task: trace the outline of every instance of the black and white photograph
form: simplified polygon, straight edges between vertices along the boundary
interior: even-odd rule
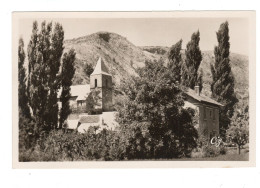
[[[204,12],[187,12],[176,12],[94,12],[90,13],[56,12],[13,12],[13,19],[13,129],[13,162],[18,169],[19,165],[42,164],[60,164],[70,162],[70,165],[87,162],[97,166],[105,163],[111,166],[131,162],[143,162],[149,167],[164,161],[163,166],[180,166],[188,162],[200,168],[201,161],[221,167],[227,166],[235,167],[234,162],[247,166],[255,165],[255,92],[255,73],[251,72],[255,65],[255,49],[252,49],[255,37],[250,34],[255,27],[255,12],[250,11]]]

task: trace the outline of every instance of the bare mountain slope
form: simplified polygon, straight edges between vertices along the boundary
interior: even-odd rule
[[[72,48],[74,48],[76,52],[76,73],[73,82],[74,84],[87,83],[89,82],[89,79],[84,72],[83,68],[85,63],[95,65],[99,57],[103,57],[102,58],[105,64],[108,67],[109,71],[112,75],[115,82],[118,83],[122,78],[126,78],[130,75],[136,75],[135,68],[144,66],[145,59],[153,60],[158,58],[158,56],[143,50],[129,42],[126,38],[114,33],[103,32],[99,32],[90,35],[70,40],[65,40],[65,50]]]

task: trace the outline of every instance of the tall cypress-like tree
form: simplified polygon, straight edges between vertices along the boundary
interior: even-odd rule
[[[48,66],[49,66],[48,75],[49,94],[48,99],[48,111],[46,115],[46,121],[52,128],[56,128],[56,127],[58,123],[58,106],[57,93],[60,86],[60,77],[58,74],[60,66],[61,58],[64,49],[63,45],[64,35],[63,26],[56,22],[53,32],[51,36],[51,45],[50,60]]]
[[[229,32],[228,22],[226,21],[220,25],[220,28],[216,34],[217,36],[218,46],[215,46],[214,50],[215,60],[214,65],[211,65],[211,69],[213,80],[211,85],[212,97],[216,99],[217,101],[222,103],[225,107],[221,110],[220,119],[220,124],[221,128],[225,130],[230,122],[230,118],[233,116],[235,103],[238,101],[235,95],[234,90],[234,77],[232,73],[231,68],[229,56],[230,53]]]
[[[30,105],[32,108],[36,121],[43,129],[47,130],[51,129],[50,125],[46,124],[46,113],[48,112],[47,105],[48,96],[49,92],[48,77],[49,66],[48,65],[50,62],[51,44],[50,40],[52,28],[52,23],[46,24],[46,22],[42,22],[41,31],[37,34],[38,29],[33,27],[33,33],[28,48],[28,55],[29,65],[30,73],[29,71],[30,82],[30,86],[29,90],[30,96]],[[37,23],[34,23],[34,26],[37,26]],[[36,39],[36,42],[31,40]]]
[[[200,64],[202,60],[202,56],[201,51],[199,47],[200,36],[200,32],[198,31],[194,33],[193,33],[191,37],[191,41],[189,41],[186,47],[185,54],[185,63],[183,64],[182,71],[182,84],[189,88],[194,89],[195,85],[198,85],[198,71]]]
[[[28,63],[29,61],[28,69],[29,77],[28,84],[29,88],[28,90],[30,105],[33,111],[37,124],[41,126],[44,130],[48,131],[57,127],[58,121],[58,111],[57,96],[57,92],[60,87],[60,74],[59,76],[60,63],[64,47],[63,48],[64,32],[62,27],[59,23],[55,24],[54,30],[52,27],[52,23],[47,23],[44,21],[41,25],[41,29],[42,30],[38,31],[38,26],[37,22],[33,22],[33,27],[31,39],[28,46]]]
[[[199,87],[200,93],[202,91],[203,85],[203,80],[204,72],[202,68],[200,68],[198,72],[197,83],[197,84]]]
[[[167,67],[171,70],[173,75],[174,75],[175,80],[179,82],[180,84],[181,80],[181,75],[182,59],[181,54],[182,40],[179,41],[171,47],[168,53],[168,59],[169,61]]]
[[[24,42],[22,38],[19,39],[18,56],[18,78],[19,82],[18,91],[18,96],[19,109],[23,116],[27,118],[30,118],[30,112],[28,104],[28,100],[26,84],[27,79],[26,78],[26,74],[24,66],[25,57],[24,46]]]
[[[59,127],[60,128],[62,128],[64,122],[67,118],[71,111],[69,103],[69,100],[71,96],[70,91],[70,87],[72,84],[72,78],[74,77],[75,71],[74,63],[76,54],[74,50],[70,50],[69,52],[64,54],[62,61],[63,61],[62,65],[61,80],[61,89],[62,89],[60,98],[62,105],[60,112]]]
[[[32,72],[36,63],[36,59],[37,55],[36,56],[37,50],[38,32],[38,24],[35,20],[33,23],[33,27],[32,31],[31,40],[29,42],[27,50],[28,62],[28,74],[27,91],[27,95],[29,99],[31,98],[30,90],[31,86],[31,80]],[[31,105],[31,101],[30,99],[29,101],[29,105]]]

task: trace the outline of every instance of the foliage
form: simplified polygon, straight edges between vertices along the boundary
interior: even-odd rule
[[[85,63],[84,67],[84,71],[89,78],[90,76],[94,70],[93,66],[92,65],[92,64]]]
[[[197,84],[199,87],[199,91],[201,92],[203,88],[203,77],[204,73],[202,68],[200,68],[198,72]]]
[[[69,52],[64,54],[62,61],[63,61],[62,67],[61,78],[61,90],[62,88],[60,99],[62,106],[60,110],[60,116],[59,127],[61,128],[64,122],[67,118],[68,116],[71,112],[69,101],[71,97],[70,91],[70,87],[72,84],[72,79],[75,73],[74,63],[76,54],[75,54],[74,50],[70,50]]]
[[[125,81],[122,86],[122,90],[124,91],[126,97],[122,104],[117,107],[117,111],[119,112],[119,124],[124,127],[139,126],[146,127],[148,138],[144,140],[149,140],[147,144],[149,147],[149,157],[154,158],[166,158],[179,157],[184,155],[188,156],[193,148],[197,146],[195,140],[197,137],[197,132],[192,123],[192,118],[194,115],[194,110],[190,109],[183,109],[184,102],[182,98],[182,92],[174,77],[168,69],[163,66],[163,62],[145,62],[145,67],[138,70],[140,77],[134,77],[130,80]],[[133,135],[133,138],[141,136],[137,128],[136,130],[136,135]]]
[[[46,119],[45,118],[48,112],[47,105],[48,93],[49,89],[48,78],[47,74],[48,74],[50,61],[49,56],[50,58],[51,48],[50,38],[51,36],[52,24],[50,23],[46,25],[46,22],[43,22],[41,26],[41,31],[37,34],[38,26],[37,22],[34,22],[34,25],[32,37],[28,47],[28,53],[29,67],[32,67],[29,71],[30,83],[29,91],[30,95],[30,105],[32,108],[33,114],[36,118],[36,122],[47,130],[49,130],[51,127],[45,123]]]
[[[50,59],[46,61],[48,67],[47,72],[48,83],[49,91],[47,102],[47,110],[45,118],[46,122],[46,124],[50,125],[52,128],[57,127],[58,121],[58,106],[57,101],[58,103],[57,94],[58,90],[60,87],[60,79],[61,75],[59,75],[60,63],[64,48],[63,46],[64,34],[63,28],[61,24],[57,23],[56,23],[52,32],[50,41],[48,42],[51,42],[50,47],[49,57],[46,57]]]
[[[20,161],[69,161],[104,160],[124,160],[124,149],[119,145],[120,139],[119,135],[114,131],[110,131],[105,129],[98,133],[95,133],[94,128],[92,129],[90,128],[86,133],[82,134],[75,131],[71,132],[65,129],[55,130],[52,131],[46,136],[42,139],[30,150],[22,150],[20,157]]]
[[[97,113],[98,109],[102,104],[101,103],[101,98],[100,94],[101,92],[100,90],[96,88],[97,89],[92,90],[89,94],[86,100],[86,110],[88,114],[93,114]]]
[[[202,150],[204,154],[203,157],[215,157],[221,154],[226,154],[226,150],[224,146],[218,147],[217,147],[213,145],[207,145],[203,147]]]
[[[212,96],[214,98],[219,102],[220,102],[225,106],[220,112],[220,128],[225,131],[221,132],[222,136],[230,123],[230,119],[233,115],[235,103],[238,101],[235,95],[234,90],[234,84],[235,80],[231,70],[230,61],[229,57],[230,53],[229,33],[228,22],[226,22],[221,24],[219,29],[216,34],[217,36],[218,46],[215,46],[214,50],[215,58],[215,63],[211,67],[211,71],[213,79],[211,86]]]
[[[248,106],[246,106],[240,110],[237,109],[234,114],[231,120],[231,123],[227,130],[226,135],[233,143],[237,144],[239,155],[240,153],[241,146],[245,145],[248,141],[249,135],[249,117]]]
[[[26,90],[26,80],[27,82],[26,75],[24,66],[25,56],[24,47],[24,43],[22,38],[19,39],[18,56],[18,78],[19,82],[18,91],[18,97],[19,109],[21,110],[21,114],[27,118],[30,118],[30,111],[28,103],[28,98]]]
[[[33,119],[30,119],[23,115],[21,109],[19,109],[19,149],[26,149],[30,148],[34,145],[36,141],[37,135],[38,134],[36,129],[36,125]]]
[[[99,36],[100,38],[107,42],[109,42],[110,38],[110,34],[108,33],[100,33]]]
[[[168,58],[169,62],[167,66],[172,72],[172,73],[175,77],[176,81],[181,82],[181,73],[182,61],[181,52],[182,40],[179,41],[171,47],[168,53]]]
[[[185,62],[182,68],[182,83],[183,85],[192,89],[194,89],[195,85],[198,85],[198,71],[200,64],[202,60],[202,56],[201,51],[199,47],[200,36],[200,32],[198,31],[194,33],[193,33],[191,37],[191,41],[189,41],[186,47],[185,54]]]
[[[63,51],[63,45],[64,33],[63,29],[61,25],[57,23],[52,30],[52,23],[47,23],[44,21],[41,25],[41,29],[38,33],[38,23],[36,22],[33,23],[33,27],[31,39],[28,46],[28,61],[29,65],[28,68],[29,78],[28,83],[29,103],[32,109],[36,122],[40,125],[46,130],[49,131],[57,126],[58,116],[57,91],[59,88],[59,78],[58,74],[60,66],[60,59],[62,55]]]
[[[65,76],[60,74],[61,60],[64,48],[63,45],[64,37],[64,33],[62,25],[58,23],[55,23],[54,28],[51,22],[50,23],[42,22],[40,32],[38,28],[38,23],[35,21],[33,24],[31,39],[29,43],[27,51],[28,53],[28,87],[27,91],[29,99],[29,104],[32,109],[33,115],[37,124],[42,127],[40,129],[44,130],[48,132],[53,129],[57,128],[58,120],[58,104],[57,93],[60,88],[61,84],[61,76],[64,79]],[[75,71],[73,67],[69,67],[71,72]],[[64,117],[62,116],[61,123]],[[74,55],[75,60],[75,54],[73,51]]]

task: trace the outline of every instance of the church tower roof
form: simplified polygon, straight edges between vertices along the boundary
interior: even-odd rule
[[[108,70],[103,61],[101,57],[100,56],[97,62],[96,66],[92,74],[90,75],[94,75],[101,74],[109,75],[111,76],[108,71]]]

